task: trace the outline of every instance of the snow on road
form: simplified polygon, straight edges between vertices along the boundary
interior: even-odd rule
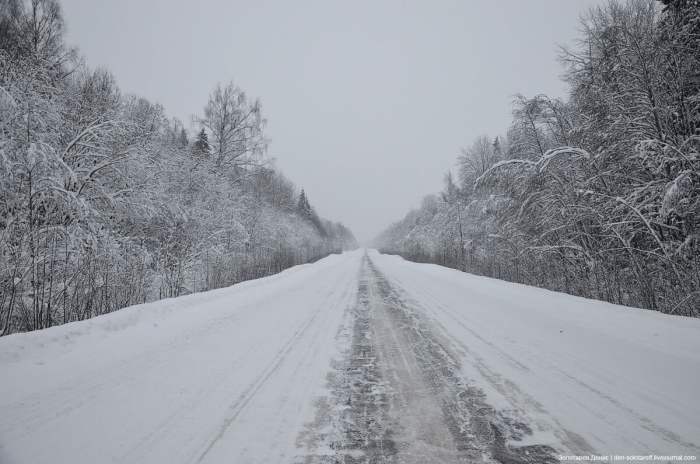
[[[234,287],[133,307],[90,320],[0,339],[0,463],[32,463],[409,462],[555,462],[560,455],[621,454],[700,455],[700,321],[598,302],[466,274],[437,266],[410,263],[396,257],[358,250]]]
[[[409,263],[399,258],[370,252],[372,259],[409,306],[422,315],[424,322],[459,363],[463,380],[486,393],[486,403],[500,411],[512,412],[533,430],[533,434],[510,444],[540,444],[553,446],[557,455],[700,455],[700,320],[663,315],[656,312],[624,307],[462,273],[437,266]]]
[[[276,276],[240,284],[230,288],[129,308],[95,319],[31,333],[14,335],[0,339],[0,463],[157,463],[290,462],[296,450],[297,431],[314,416],[314,397],[324,385],[335,338],[346,307],[353,301],[361,253],[329,257],[315,264],[295,267]]]

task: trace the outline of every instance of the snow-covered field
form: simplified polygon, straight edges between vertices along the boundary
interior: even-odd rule
[[[700,320],[669,316],[579,298],[466,274],[437,266],[410,263],[396,257],[358,250],[287,270],[281,274],[219,290],[129,308],[90,320],[0,339],[0,463],[40,463],[399,462],[538,462],[555,460],[561,455],[700,455]]]

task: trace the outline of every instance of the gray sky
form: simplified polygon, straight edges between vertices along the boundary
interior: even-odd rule
[[[479,135],[504,133],[510,120],[512,94],[564,96],[565,88],[558,78],[562,71],[556,60],[556,43],[568,43],[575,38],[578,14],[598,0],[398,1],[326,1],[136,0],[62,0],[70,42],[80,47],[90,66],[106,65],[115,75],[121,89],[163,104],[169,116],[177,117],[188,125],[190,115],[199,115],[216,83],[232,80],[251,97],[261,99],[272,143],[268,152],[285,174],[306,191],[312,204],[323,217],[349,225],[359,240],[369,240],[395,220],[399,219],[426,194],[440,191],[444,172],[453,167],[461,147],[468,146]]]

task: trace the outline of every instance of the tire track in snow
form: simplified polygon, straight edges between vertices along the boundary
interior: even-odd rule
[[[169,341],[167,347],[155,346],[131,359],[112,364],[101,370],[98,377],[91,372],[63,385],[49,397],[42,392],[27,398],[27,402],[35,402],[33,406],[22,404],[11,405],[1,411],[9,414],[12,408],[23,411],[20,420],[14,422],[14,427],[18,430],[25,430],[25,433],[16,435],[20,437],[28,435],[39,425],[43,425],[60,418],[77,408],[84,407],[95,401],[98,393],[131,380],[150,370],[152,366],[190,348],[190,338],[197,339],[217,333],[225,329],[229,325],[247,316],[256,309],[252,307],[243,312],[219,318],[215,321],[195,328],[186,334],[176,337]],[[48,418],[44,415],[46,410],[55,410],[55,414]]]
[[[513,447],[507,443],[533,433],[527,425],[488,405],[483,392],[465,382],[459,373],[461,365],[441,344],[418,314],[365,254],[363,258],[356,305],[349,309],[351,316],[345,331],[350,332],[351,344],[330,379],[331,399],[320,404],[316,422],[309,427],[316,430],[306,433],[316,438],[316,453],[306,457],[305,463],[338,463],[451,462],[554,463],[554,450],[544,445]]]
[[[608,403],[610,409],[618,410],[620,414],[631,416],[640,422],[640,427],[663,439],[672,446],[679,446],[700,452],[700,447],[681,438],[676,434],[657,424],[649,418],[605,394],[568,371],[562,369],[550,361],[545,347],[535,350],[522,346],[518,347],[521,353],[526,353],[529,359],[528,368],[503,348],[480,335],[465,314],[455,313],[454,308],[460,306],[455,302],[446,303],[440,300],[438,296],[428,291],[424,287],[412,286],[410,291],[423,302],[429,304],[429,309],[436,310],[448,317],[455,324],[495,352],[503,361],[520,370],[530,371],[536,363],[541,370],[551,373],[556,372],[561,377],[570,382],[571,388],[560,390],[560,394],[567,396],[567,402],[578,405],[583,409],[588,409],[590,400],[586,394],[592,394]],[[462,349],[474,361],[475,367],[484,378],[492,384],[494,388],[513,401],[532,405],[541,412],[547,414],[534,399],[519,389],[518,386],[508,381],[504,383],[500,381],[501,377],[490,369],[484,361],[460,340],[443,330],[445,336]],[[549,420],[555,425],[548,424],[549,429],[571,453],[584,455],[597,453],[592,446],[577,434],[561,426],[556,417],[549,416]],[[612,418],[598,415],[597,419],[603,422],[612,429],[619,427]],[[646,443],[641,439],[637,442],[640,448]],[[407,293],[402,285],[397,285],[403,293]],[[586,395],[575,388],[576,387],[584,388]]]
[[[326,258],[317,264],[301,266],[301,270],[228,289],[131,308],[95,320],[17,336],[9,346],[18,353],[17,360],[5,353],[1,362],[9,362],[10,371],[0,384],[5,393],[0,409],[0,461],[17,462],[120,462],[125,463],[166,462],[196,462],[209,445],[213,446],[202,462],[291,462],[298,453],[295,443],[298,432],[314,413],[312,398],[322,385],[334,336],[356,288],[355,276],[361,260],[361,253]],[[231,424],[218,441],[212,445],[227,419]],[[34,360],[46,360],[46,366],[34,367]],[[23,355],[24,344],[33,350]],[[26,384],[27,392],[17,391]]]
[[[430,331],[418,312],[410,306],[369,258],[369,265],[380,292],[385,307],[396,325],[400,326],[407,342],[404,346],[411,350],[416,359],[425,381],[430,387],[434,396],[440,402],[444,419],[452,435],[458,450],[464,452],[471,463],[480,458],[485,462],[494,461],[504,463],[533,463],[556,462],[553,449],[545,445],[533,445],[518,447],[511,446],[507,442],[520,440],[533,433],[529,426],[502,411],[498,411],[486,403],[484,392],[465,382],[460,373],[460,364]]]
[[[258,301],[232,314],[228,314],[192,327],[187,331],[168,340],[166,345],[156,344],[126,359],[108,364],[101,368],[98,375],[94,372],[89,372],[61,386],[49,395],[42,392],[26,397],[24,402],[10,405],[0,408],[0,414],[19,416],[18,420],[13,421],[13,431],[17,437],[31,435],[38,426],[45,425],[62,417],[79,408],[88,407],[100,400],[99,394],[116,386],[122,386],[152,370],[154,365],[166,363],[171,359],[189,351],[198,340],[215,336],[221,333],[240,320],[244,320],[257,311],[259,305],[266,305],[273,297],[269,296],[264,300]],[[283,277],[288,277],[310,265],[301,265],[290,269],[283,275],[279,274],[262,279],[245,282],[237,286],[181,297],[194,300],[199,304],[215,302],[230,297],[227,293],[234,289],[239,292],[244,286],[247,291],[266,286]],[[257,349],[257,345],[252,345],[227,367],[234,371],[239,364]],[[177,410],[168,416],[160,425],[167,426],[183,415],[183,411]],[[203,384],[198,393],[192,396],[200,399],[209,393],[205,390],[208,385]],[[74,342],[66,337],[66,341],[53,337],[52,342],[62,342],[69,345]],[[185,403],[184,409],[188,410],[196,407],[194,400]],[[56,411],[50,417],[46,417],[46,410]],[[156,430],[144,438],[144,442],[152,435],[158,435]],[[157,303],[167,305],[167,299]],[[96,327],[94,331],[103,330]]]
[[[329,307],[327,303],[336,292],[336,288],[331,288],[325,295],[321,303],[294,334],[260,375],[237,399],[234,403],[229,406],[231,413],[220,426],[215,436],[206,447],[193,461],[198,464],[202,463],[209,453],[214,447],[224,436],[229,427],[234,423],[240,414],[246,407],[265,383],[279,368],[293,349],[305,336],[309,328],[321,312]],[[351,271],[347,271],[340,280],[345,281],[347,276]]]
[[[350,345],[341,361],[335,366],[336,372],[331,375],[330,385],[332,397],[330,404],[320,403],[316,422],[300,436],[300,442],[308,442],[307,446],[316,450],[327,447],[330,451],[306,456],[302,461],[308,463],[338,463],[349,464],[362,462],[393,463],[396,452],[387,412],[386,381],[382,379],[370,298],[370,278],[367,266],[367,257],[363,256],[358,277],[358,285],[355,304],[348,308],[347,320],[339,335],[350,339]]]

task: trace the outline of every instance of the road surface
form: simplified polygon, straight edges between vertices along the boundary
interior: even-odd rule
[[[371,250],[357,250],[224,289],[132,307],[90,320],[0,339],[0,463],[9,463],[423,463],[522,463],[557,462],[565,456],[627,456],[631,455],[684,456],[700,456],[700,321],[618,306],[471,275],[432,265],[415,264]]]

